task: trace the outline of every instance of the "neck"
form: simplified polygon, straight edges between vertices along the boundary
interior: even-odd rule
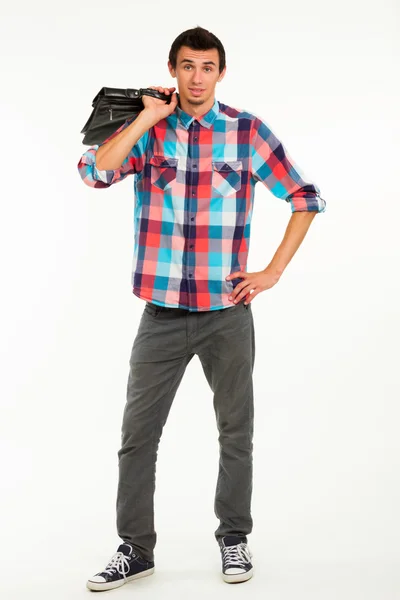
[[[215,97],[210,98],[207,102],[199,104],[194,104],[190,102],[186,99],[182,97],[178,94],[178,105],[183,111],[191,116],[196,117],[200,117],[206,114],[213,106],[215,101]]]

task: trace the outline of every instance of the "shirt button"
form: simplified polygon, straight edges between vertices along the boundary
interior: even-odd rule
[[[194,221],[194,217],[191,217],[191,221]]]
[[[199,139],[196,137],[195,136],[194,141],[197,141]]]
[[[197,165],[193,165],[193,168],[196,169],[197,167]]]
[[[191,246],[190,244],[190,248],[193,248],[194,247],[193,243]]]
[[[192,195],[193,196],[195,196],[195,192],[193,190]]]
[[[189,274],[189,277],[192,277],[192,274]]]

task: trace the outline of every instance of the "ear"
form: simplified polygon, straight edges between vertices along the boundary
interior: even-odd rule
[[[176,77],[176,74],[175,69],[172,68],[172,65],[170,61],[168,59],[168,61],[167,65],[171,76],[174,78]]]
[[[218,79],[218,82],[222,81],[223,77],[224,78],[226,71],[226,66],[225,66]]]

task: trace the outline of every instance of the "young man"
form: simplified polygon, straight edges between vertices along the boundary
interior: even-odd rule
[[[91,187],[106,188],[133,173],[135,197],[134,217],[135,237],[132,276],[133,293],[146,302],[132,350],[122,429],[122,443],[119,452],[119,478],[117,500],[117,527],[122,543],[105,568],[86,583],[90,590],[108,590],[153,573],[156,538],[154,515],[155,468],[159,442],[174,397],[190,360],[197,354],[212,392],[220,443],[219,472],[215,497],[215,513],[220,523],[214,534],[221,551],[223,580],[230,583],[248,580],[254,574],[247,539],[253,527],[251,513],[253,429],[253,390],[252,377],[255,355],[255,339],[251,303],[259,293],[275,285],[302,241],[315,215],[326,208],[315,183],[304,179],[282,144],[260,118],[215,100],[215,85],[222,80],[226,72],[224,48],[217,37],[198,26],[181,34],[172,44],[168,65],[171,76],[177,79],[179,94],[174,88],[152,87],[172,96],[170,104],[144,95],[144,110],[123,125],[102,144],[88,149],[77,164],[83,181]],[[289,203],[293,213],[283,240],[271,261],[261,272],[246,272],[255,185],[260,180],[276,197]]]

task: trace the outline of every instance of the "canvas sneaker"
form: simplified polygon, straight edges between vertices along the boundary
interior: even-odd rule
[[[91,577],[87,582],[87,588],[95,591],[110,590],[121,586],[130,581],[153,574],[154,570],[154,562],[145,560],[135,553],[131,544],[124,542],[118,547],[117,551],[112,557],[104,570]]]
[[[252,554],[248,547],[246,537],[233,535],[226,535],[218,540],[221,553],[222,563],[222,576],[224,581],[228,583],[237,583],[246,581],[253,576],[253,566],[251,562]]]

